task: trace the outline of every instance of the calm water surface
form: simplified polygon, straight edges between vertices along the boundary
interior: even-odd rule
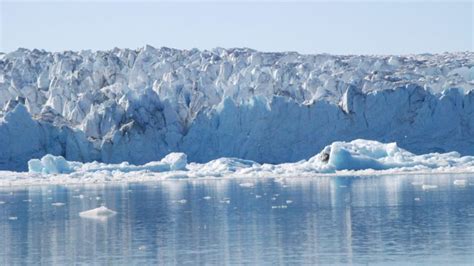
[[[419,264],[474,264],[474,176],[388,176],[387,177],[290,179],[185,181],[181,180],[142,184],[111,185],[51,186],[20,188],[0,188],[0,265],[31,264],[61,265],[84,264],[214,264],[248,263],[255,264],[386,264],[412,263]],[[103,205],[118,212],[115,216],[103,221],[80,218],[79,212]],[[467,179],[467,186],[453,185],[454,179]],[[423,187],[422,183],[432,185]]]

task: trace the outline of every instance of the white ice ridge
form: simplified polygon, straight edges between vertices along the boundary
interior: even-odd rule
[[[436,152],[457,151],[464,155],[474,155],[474,52],[395,56],[364,56],[304,55],[292,52],[266,53],[248,49],[180,50],[147,46],[138,50],[120,49],[93,52],[89,51],[51,53],[46,51],[21,49],[7,54],[0,54],[0,169],[25,170],[29,159],[42,157],[47,154],[61,155],[69,161],[115,163],[127,161],[133,164],[141,164],[158,160],[171,152],[184,152],[191,162],[204,162],[223,157],[236,157],[264,163],[295,162],[311,156],[334,141],[362,138],[386,142],[397,142],[399,146],[418,154]]]
[[[31,175],[42,179],[56,176],[55,180],[70,180],[67,182],[87,182],[92,180],[96,182],[113,181],[123,181],[136,180],[142,178],[146,180],[157,180],[171,178],[198,178],[221,177],[266,177],[285,176],[289,177],[308,176],[320,174],[361,174],[426,172],[433,173],[474,171],[474,156],[460,156],[458,152],[442,153],[433,153],[422,155],[416,155],[398,147],[395,142],[386,144],[375,141],[358,139],[350,142],[335,142],[325,148],[318,154],[309,159],[293,163],[275,164],[262,164],[252,161],[233,158],[222,158],[202,164],[196,163],[187,163],[185,154],[179,153],[171,153],[160,161],[138,166],[131,165],[127,163],[115,164],[69,162],[58,156],[46,155],[40,160],[34,159],[29,161],[29,170],[30,174],[40,173],[40,176]]]

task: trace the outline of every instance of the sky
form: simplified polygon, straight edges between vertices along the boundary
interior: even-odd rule
[[[50,51],[79,50],[107,50],[115,47],[137,49],[147,44],[157,47],[163,46],[182,49],[211,49],[215,47],[247,47],[263,51],[295,51],[306,54],[315,53],[348,54],[393,54],[436,53],[474,50],[473,24],[474,2],[431,1],[417,2],[404,1],[390,2],[360,1],[330,2],[315,1],[297,2],[253,2],[247,1],[233,2],[229,1],[211,2],[192,1],[188,2],[130,1],[111,2],[106,0],[73,2],[55,1],[10,1],[0,0],[0,52],[11,52],[20,47],[44,49]]]

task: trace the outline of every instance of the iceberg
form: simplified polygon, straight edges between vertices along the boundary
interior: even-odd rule
[[[214,166],[206,164],[209,171],[218,166],[230,172],[238,168],[266,168],[265,164],[296,163],[312,156],[334,142],[369,139],[385,143],[396,142],[399,147],[416,154],[444,153],[455,150],[462,155],[474,155],[474,52],[468,52],[398,56],[340,56],[324,54],[304,55],[292,52],[268,53],[245,48],[201,50],[182,50],[147,46],[139,49],[114,49],[107,51],[52,52],[22,49],[3,55],[0,59],[0,170],[23,171],[27,169],[47,174],[74,172],[81,167],[100,168],[94,161],[110,165],[129,162],[131,166],[123,165],[122,171],[139,169],[133,166],[156,162],[171,152],[186,153],[188,161],[202,164],[213,160]],[[366,168],[383,170],[397,165],[397,159],[385,163],[375,154],[361,153],[357,155],[334,146],[331,152],[338,156],[329,156],[331,169]],[[165,171],[182,168],[184,160],[177,160],[178,164],[160,162],[153,171]],[[48,154],[64,158],[68,162],[94,163],[88,166],[67,163],[58,157],[47,157],[42,161],[28,161]],[[254,162],[251,167],[244,161],[215,161],[221,158],[238,158]]]

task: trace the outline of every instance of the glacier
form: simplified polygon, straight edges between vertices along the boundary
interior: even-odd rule
[[[133,172],[138,165],[153,164],[164,173],[169,173],[169,163],[158,161],[171,153],[186,153],[187,168],[194,163],[202,166],[201,172],[214,173],[216,167],[226,171],[298,162],[309,159],[329,145],[361,139],[369,139],[384,143],[396,142],[399,147],[413,154],[449,154],[442,158],[447,164],[453,158],[454,162],[474,153],[474,52],[388,56],[331,55],[325,54],[305,55],[292,52],[268,53],[245,48],[201,50],[183,50],[146,46],[137,50],[116,48],[108,51],[73,51],[55,52],[21,49],[0,55],[0,170],[25,171],[30,167],[46,174],[76,172],[94,161],[105,164],[98,168],[108,172],[106,164],[118,165],[128,161],[123,167]],[[369,165],[382,171],[388,166],[403,167],[394,158],[381,162],[370,157],[354,161],[362,169]],[[343,164],[356,157],[350,156],[343,160],[331,162],[337,170],[351,168]]]

